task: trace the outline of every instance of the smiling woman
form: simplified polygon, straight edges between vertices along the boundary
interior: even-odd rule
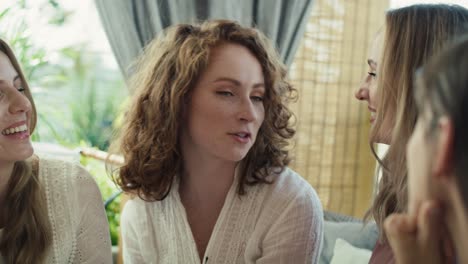
[[[61,161],[44,159],[34,155],[30,139],[35,127],[37,114],[30,90],[13,52],[4,41],[0,39],[0,263],[111,263],[110,239],[107,226],[107,222],[100,194],[96,184],[87,172],[79,166]]]
[[[182,24],[172,27],[163,35],[149,44],[137,63],[130,87],[136,91],[124,125],[116,145],[125,158],[116,180],[123,190],[138,196],[127,202],[122,213],[121,225],[125,263],[317,263],[322,237],[323,215],[321,205],[313,188],[295,172],[287,168],[289,161],[288,142],[295,132],[289,124],[291,113],[286,105],[295,91],[286,79],[286,70],[268,40],[258,30],[243,27],[232,21],[212,21],[197,25]]]
[[[6,117],[6,113],[11,113],[11,118],[1,118],[0,129],[3,136],[0,141],[0,159],[4,162],[10,160],[23,160],[32,155],[33,151],[32,146],[29,140],[28,126],[36,120],[31,121],[31,113],[33,106],[30,101],[25,95],[26,91],[20,77],[5,53],[1,52],[0,55],[0,99],[2,103],[0,106],[0,113],[2,113],[2,117]]]
[[[455,37],[465,32],[468,19],[468,10],[462,6],[442,4],[418,4],[388,11],[385,16],[386,21],[374,44],[374,50],[378,51],[376,56],[372,51],[369,58],[377,63],[374,70],[370,64],[371,73],[376,76],[367,75],[356,96],[359,99],[367,101],[369,109],[372,113],[372,121],[371,134],[369,139],[370,143],[382,143],[390,145],[388,150],[382,158],[378,157],[374,148],[372,150],[381,166],[382,173],[377,192],[368,215],[373,217],[379,227],[380,239],[374,249],[370,263],[394,263],[393,254],[387,242],[383,224],[386,217],[393,213],[399,213],[408,211],[407,178],[406,157],[405,152],[408,141],[415,128],[418,112],[415,101],[412,95],[414,88],[414,72],[428,61],[430,57],[437,54]]]

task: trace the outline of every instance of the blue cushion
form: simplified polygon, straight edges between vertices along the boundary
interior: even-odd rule
[[[322,251],[319,262],[321,264],[329,264],[332,258],[336,240],[340,238],[346,241],[355,247],[372,250],[377,240],[378,236],[378,230],[376,224],[372,222],[370,222],[365,225],[361,222],[341,222],[325,221],[324,228],[324,239],[322,247]]]

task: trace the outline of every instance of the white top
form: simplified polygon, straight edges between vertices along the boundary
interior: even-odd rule
[[[90,263],[88,264],[112,263],[111,245],[108,224],[101,195],[96,183],[86,170],[77,164],[67,162],[58,160],[44,159],[40,159],[39,164],[39,178],[45,190],[46,195],[49,218],[52,228],[53,240],[45,261],[45,263]],[[0,264],[3,261],[0,255]]]
[[[317,263],[323,238],[323,211],[317,195],[309,183],[293,171],[286,168],[281,174],[276,177],[273,184],[260,184],[253,186],[246,186],[247,193],[243,196],[237,195],[237,180],[235,180],[228,193],[222,209],[214,228],[203,258],[203,263],[213,264],[218,263],[293,263],[297,264],[306,263]],[[177,183],[172,189],[169,195],[163,201],[147,202],[137,198],[127,201],[121,216],[121,227],[123,243],[123,255],[125,264],[142,263],[188,263],[201,263],[190,227],[187,220],[185,209],[180,201]]]

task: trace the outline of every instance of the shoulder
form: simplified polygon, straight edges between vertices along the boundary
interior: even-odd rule
[[[132,197],[127,200],[122,211],[122,216],[121,214],[122,221],[124,221],[128,219],[135,218],[139,215],[140,215],[146,211],[146,207],[149,206],[149,202],[147,202],[138,197]]]
[[[145,215],[155,217],[163,216],[169,212],[171,212],[180,206],[180,204],[178,201],[178,195],[177,191],[172,188],[168,195],[162,200],[155,200],[145,199],[134,193],[130,194],[125,192],[125,194],[128,198],[125,203],[122,214],[122,217],[131,217],[136,216],[136,217]]]
[[[285,168],[284,170],[278,173],[271,175],[273,180],[272,184],[262,184],[259,190],[263,195],[258,196],[263,198],[256,202],[261,204],[261,218],[269,222],[298,222],[297,219],[302,219],[320,230],[323,217],[323,211],[321,203],[317,194],[313,187],[297,173],[289,168]]]
[[[94,226],[99,220],[93,213],[95,208],[99,210],[103,209],[101,195],[96,183],[89,173],[83,167],[77,163],[58,159],[42,158],[39,159],[39,178],[45,190],[48,209],[49,218],[53,232],[53,242],[55,249],[55,257],[60,256],[61,252],[68,252],[64,254],[73,253],[78,240],[77,236],[81,223],[88,219],[93,219]]]
[[[137,196],[133,197],[126,201],[120,216],[120,225],[122,234],[125,239],[139,237],[141,238],[146,233],[151,229],[152,225],[160,221],[159,217],[165,218],[161,213],[152,213],[156,208],[160,202],[149,202],[141,199],[141,198]],[[153,217],[154,215],[156,219]]]
[[[39,161],[39,177],[45,186],[46,194],[53,200],[59,199],[71,203],[78,205],[80,204],[85,205],[86,202],[102,201],[101,193],[94,179],[85,168],[81,166],[78,162],[74,162],[57,159],[41,158]]]
[[[272,199],[282,201],[286,203],[290,203],[295,202],[302,201],[317,209],[317,210],[321,209],[321,204],[318,196],[316,192],[310,184],[301,176],[290,168],[285,167],[281,172],[272,175],[274,181],[271,185]]]
[[[174,197],[170,193],[164,200],[158,201],[147,201],[135,195],[126,201],[121,214],[121,223],[122,229],[130,227],[139,229],[144,228],[146,229],[153,225],[157,225],[171,219],[170,221],[175,221],[178,219],[172,219],[179,208],[179,203],[177,203]]]
[[[40,177],[50,182],[56,182],[62,181],[68,183],[72,183],[78,187],[82,186],[87,187],[96,185],[94,180],[87,170],[83,167],[77,162],[73,162],[64,160],[47,158],[41,158],[39,161],[39,173]]]
[[[162,201],[146,201],[135,195],[126,201],[123,209],[121,213],[121,226],[130,225],[144,225],[158,220],[159,217],[164,217],[164,214],[161,208],[163,204],[169,197]]]

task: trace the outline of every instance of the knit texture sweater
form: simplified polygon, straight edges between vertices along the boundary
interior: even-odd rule
[[[52,233],[52,243],[46,255],[45,263],[56,264],[71,263],[108,264],[112,263],[111,245],[108,224],[100,192],[96,183],[89,173],[79,165],[65,161],[40,158],[39,164],[39,179],[46,194],[47,207]],[[0,255],[0,263],[4,263],[4,259]],[[5,230],[0,230],[0,234]]]
[[[321,204],[315,191],[302,177],[287,167],[281,174],[272,175],[273,183],[247,186],[245,195],[240,196],[236,193],[238,182],[236,178],[227,195],[202,259],[202,263],[269,263],[317,263],[319,256],[323,235],[323,212]],[[147,202],[139,198],[135,198],[127,202],[121,215],[121,225],[124,262],[128,264],[141,263],[201,263],[195,242],[187,218],[184,206],[181,202],[177,182],[163,201]]]

